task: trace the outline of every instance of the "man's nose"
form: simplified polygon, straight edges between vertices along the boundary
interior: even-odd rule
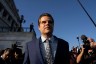
[[[49,24],[48,20],[47,22],[46,20],[46,24]]]

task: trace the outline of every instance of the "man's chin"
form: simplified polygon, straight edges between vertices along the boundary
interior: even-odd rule
[[[52,34],[52,32],[46,32],[46,34]]]
[[[46,33],[51,33],[53,31],[47,30]]]

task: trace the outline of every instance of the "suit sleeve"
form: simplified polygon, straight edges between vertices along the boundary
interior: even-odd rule
[[[30,64],[29,57],[28,46],[28,42],[26,45],[24,56],[24,59],[23,64]]]
[[[66,43],[66,49],[65,47],[66,51],[66,59],[67,63],[65,64],[70,64],[70,60],[69,53],[69,45],[67,41]]]
[[[56,52],[54,64],[70,64],[69,55],[69,45],[67,41],[60,39],[58,39],[57,51]]]
[[[63,40],[60,41],[63,43],[61,43],[63,47],[62,49],[64,50],[61,50],[65,52],[61,52],[64,54],[61,55],[65,58],[64,59],[65,64],[70,64],[69,51],[69,43],[67,41]]]

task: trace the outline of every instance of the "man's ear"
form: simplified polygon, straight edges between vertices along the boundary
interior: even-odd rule
[[[40,30],[40,25],[38,25],[38,29]]]

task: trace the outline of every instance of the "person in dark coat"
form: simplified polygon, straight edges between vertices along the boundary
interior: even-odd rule
[[[40,30],[41,34],[40,38],[36,39],[37,38],[33,37],[32,41],[28,42],[26,45],[25,55],[23,64],[48,64],[50,63],[47,63],[46,58],[46,54],[47,56],[46,50],[47,46],[45,46],[49,43],[45,42],[47,38],[49,40],[50,40],[49,44],[50,44],[51,53],[52,59],[51,60],[52,62],[50,64],[69,64],[70,63],[69,56],[69,46],[68,42],[64,40],[53,35],[54,24],[54,20],[52,16],[50,16],[52,15],[48,13],[44,13],[42,14],[41,14],[38,20],[38,29]]]

